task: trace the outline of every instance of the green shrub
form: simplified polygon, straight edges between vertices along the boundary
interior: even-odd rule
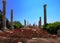
[[[50,23],[45,26],[43,24],[43,29],[48,30],[46,31],[52,34],[57,34],[57,30],[60,29],[60,22],[53,22],[55,23]]]

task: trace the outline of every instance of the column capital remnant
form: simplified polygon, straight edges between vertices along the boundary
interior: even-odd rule
[[[43,7],[46,7],[48,5],[46,4],[45,3]]]

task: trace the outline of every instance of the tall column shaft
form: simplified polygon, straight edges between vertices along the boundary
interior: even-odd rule
[[[39,30],[41,27],[41,18],[40,16],[39,25]]]
[[[13,28],[13,10],[11,8],[11,28],[13,31],[14,26]]]
[[[44,8],[44,25],[48,24],[47,23],[47,19],[46,12],[46,7],[47,5],[45,3]]]
[[[24,20],[24,28],[26,28],[26,20]]]
[[[6,0],[3,0],[3,19],[2,17],[3,21],[3,28],[6,29]]]

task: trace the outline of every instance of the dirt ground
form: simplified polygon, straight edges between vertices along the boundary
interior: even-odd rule
[[[47,38],[39,38],[35,39],[31,39],[30,41],[29,39],[27,43],[60,43],[60,41],[57,37],[57,39]]]
[[[4,37],[0,37],[0,43],[60,43],[60,38],[54,38],[56,39],[50,38],[34,38],[30,39],[18,38],[10,38]]]
[[[12,31],[8,31],[4,32],[0,31],[0,43],[60,43],[60,37],[59,39],[57,35],[53,35],[46,32],[45,30],[41,29],[32,29],[34,30],[30,29],[19,29]]]

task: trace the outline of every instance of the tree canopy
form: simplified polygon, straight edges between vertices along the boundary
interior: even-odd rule
[[[45,29],[46,30],[50,33],[53,34],[57,34],[57,30],[60,29],[60,22],[53,22],[55,23],[50,23],[45,26],[46,27],[43,26]]]
[[[14,28],[23,28],[23,25],[18,21],[14,21]]]

